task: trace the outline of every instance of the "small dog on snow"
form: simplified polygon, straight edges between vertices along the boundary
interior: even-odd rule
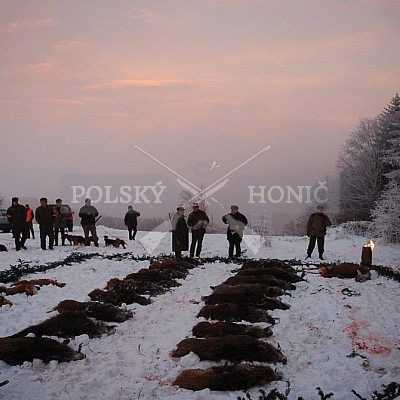
[[[125,250],[126,248],[126,242],[123,240],[118,238],[114,239],[109,239],[109,237],[105,235],[104,237],[105,245],[106,246],[112,246],[116,248],[119,248],[120,244]]]

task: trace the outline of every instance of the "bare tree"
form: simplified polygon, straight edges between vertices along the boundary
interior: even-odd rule
[[[201,185],[200,190],[201,188],[201,193],[202,194],[198,195],[193,194],[190,190],[186,189],[182,189],[179,195],[180,199],[182,203],[187,204],[197,202],[202,210],[206,212],[208,211],[208,208],[206,200],[204,193],[202,193],[204,189],[204,185]]]
[[[378,119],[363,119],[347,141],[340,154],[337,164],[340,182],[340,212],[342,220],[370,220],[370,211],[373,207],[381,192],[384,184],[383,169],[383,165],[381,157],[381,141],[379,136]]]

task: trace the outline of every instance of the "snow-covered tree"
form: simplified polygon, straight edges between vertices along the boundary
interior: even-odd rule
[[[391,179],[382,194],[380,198],[376,203],[375,208],[370,212],[373,220],[371,227],[372,233],[377,237],[381,238],[386,243],[400,242],[400,185],[396,180]]]
[[[378,118],[361,120],[359,125],[346,142],[342,149],[338,159],[337,166],[340,184],[340,216],[342,220],[370,220],[370,211],[373,207],[375,202],[379,197],[384,185],[383,172],[382,150],[384,142],[381,140],[378,122]]]
[[[400,96],[397,93],[379,117],[379,129],[380,135],[383,140],[382,160],[384,165],[384,173],[387,178],[395,179],[400,183]]]

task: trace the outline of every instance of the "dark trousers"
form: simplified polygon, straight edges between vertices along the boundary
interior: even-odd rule
[[[40,235],[41,249],[46,250],[46,237],[50,238],[49,239],[49,249],[53,249],[54,237],[54,230],[51,226],[51,228],[46,228],[40,227]]]
[[[85,242],[85,246],[89,246],[90,244],[89,234],[91,234],[93,238],[93,241],[96,247],[100,246],[99,245],[98,242],[98,238],[95,225],[82,225],[83,230],[84,232]]]
[[[322,256],[324,252],[324,241],[325,237],[316,237],[311,235],[310,238],[308,247],[307,251],[307,255],[310,257],[315,247],[316,241],[317,243],[318,250],[319,254],[319,257],[323,257]]]
[[[32,221],[28,222],[27,221],[26,237],[29,238],[30,238],[30,234],[32,234],[32,238],[34,239],[35,238],[34,234],[33,225]]]
[[[13,229],[13,235],[15,242],[16,250],[20,250],[21,247],[25,245],[26,237],[26,230],[25,228],[21,228],[19,229]]]
[[[137,231],[137,225],[131,225],[133,226],[128,225],[129,240],[135,240],[135,238]]]
[[[229,243],[229,247],[228,252],[229,257],[233,257],[234,253],[234,249],[235,251],[235,256],[240,258],[241,254],[241,243],[242,239],[239,234],[235,233],[232,233],[229,229],[228,231],[227,238]]]
[[[202,244],[204,236],[204,232],[196,230],[192,230],[192,240],[190,248],[190,257],[194,257],[195,254],[198,258],[199,257],[202,249]],[[197,244],[197,249],[196,247]]]
[[[66,235],[65,228],[61,227],[59,228],[54,228],[54,245],[58,246],[58,241],[59,231],[61,234],[61,243],[64,247],[65,243]]]

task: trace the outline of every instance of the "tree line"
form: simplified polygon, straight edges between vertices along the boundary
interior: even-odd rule
[[[337,162],[335,176],[326,178],[328,189],[325,207],[336,223],[345,223],[344,226],[357,230],[361,233],[380,238],[387,243],[400,242],[400,98],[397,93],[384,109],[376,117],[361,119],[359,124],[351,134],[341,149]],[[305,229],[306,213],[316,208],[312,204],[299,219],[286,225],[284,229],[285,234],[304,235]]]

